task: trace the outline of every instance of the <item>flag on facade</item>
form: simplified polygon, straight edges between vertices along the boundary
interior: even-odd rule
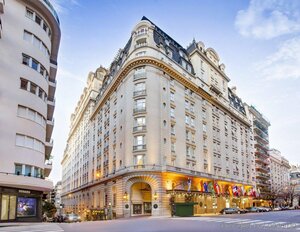
[[[204,189],[204,192],[208,192],[208,186],[206,182],[205,181],[203,185]]]
[[[204,191],[203,186],[203,180],[201,180],[200,183],[200,191],[203,192]]]
[[[220,194],[220,187],[217,182],[214,182],[214,190],[216,194]]]
[[[190,192],[191,190],[192,181],[189,177],[187,181],[188,189],[187,191]]]

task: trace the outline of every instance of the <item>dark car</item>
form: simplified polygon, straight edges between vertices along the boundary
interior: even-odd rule
[[[236,208],[225,208],[221,210],[220,213],[223,214],[233,214],[240,213],[240,211]]]
[[[262,210],[260,208],[256,207],[249,207],[247,208],[246,208],[248,212],[262,212]]]
[[[242,214],[248,213],[248,210],[246,209],[242,209],[238,208],[238,209],[241,215]]]

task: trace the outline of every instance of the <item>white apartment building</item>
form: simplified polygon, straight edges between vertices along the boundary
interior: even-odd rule
[[[59,20],[54,9],[48,0],[27,1],[23,0],[10,0],[6,1],[0,0],[0,74],[1,78],[0,93],[0,104],[1,108],[0,121],[0,221],[41,221],[42,197],[44,192],[49,192],[53,187],[52,181],[47,180],[52,168],[51,157],[51,152],[53,144],[51,137],[54,124],[53,114],[55,106],[55,99],[57,58],[60,40],[60,31]]]
[[[271,191],[274,193],[279,193],[283,192],[285,187],[287,187],[290,183],[290,170],[291,166],[289,165],[289,161],[284,157],[280,154],[282,153],[274,148],[269,151],[270,157],[270,166],[271,186]]]
[[[253,106],[247,106],[252,126],[253,139],[254,145],[255,167],[255,182],[256,184],[257,196],[267,201],[261,202],[261,199],[259,199],[254,203],[258,206],[262,204],[268,206],[271,202],[268,201],[270,197],[271,187],[270,165],[269,142],[269,129],[270,123],[268,119],[260,112]]]
[[[75,212],[85,217],[96,217],[98,212],[105,207],[111,208],[117,217],[127,217],[139,215],[171,215],[170,203],[180,204],[186,202],[197,203],[194,208],[194,214],[218,212],[221,208],[232,206],[247,207],[252,205],[254,189],[254,156],[251,145],[251,121],[242,101],[228,86],[230,79],[225,73],[225,66],[214,49],[205,47],[204,43],[194,41],[185,49],[173,39],[144,16],[141,21],[135,26],[125,47],[121,49],[108,70],[102,68],[89,76],[88,83],[71,119],[71,127],[62,163],[63,173],[62,186],[62,198],[65,212]],[[91,88],[91,78],[94,84],[98,88]]]

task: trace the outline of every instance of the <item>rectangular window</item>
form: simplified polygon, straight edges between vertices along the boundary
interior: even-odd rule
[[[31,18],[29,19],[33,19],[33,15],[35,15],[32,13],[34,12],[28,9],[26,9],[26,17]]]
[[[171,134],[175,135],[175,125],[173,123],[171,126]]]
[[[136,136],[135,139],[135,145],[144,145],[144,136]]]
[[[144,163],[144,155],[136,155],[135,158],[135,162],[134,160],[135,165],[143,165]]]
[[[31,176],[31,166],[27,165],[25,165],[25,175],[27,176]]]
[[[175,152],[176,149],[175,142],[171,142],[171,151],[174,152]]]
[[[34,146],[34,139],[30,137],[26,137],[25,142],[25,146],[29,148],[32,148],[33,150]]]
[[[145,105],[146,107],[145,103],[145,99],[139,99],[135,101],[135,107],[138,109],[145,109]]]
[[[35,36],[33,36],[33,45],[38,48],[40,48],[41,41]]]
[[[191,126],[194,127],[194,118],[191,118],[190,121]]]
[[[30,120],[35,121],[35,117],[36,115],[35,111],[34,111],[30,109],[28,109],[28,117]]]
[[[41,25],[41,20],[42,22],[41,16],[40,18],[37,14],[35,17],[35,22],[39,25]]]
[[[190,121],[190,119],[188,115],[185,115],[185,123],[189,125]]]
[[[22,175],[22,165],[20,164],[15,164],[15,174],[18,175]]]
[[[141,83],[139,83],[135,84],[135,91],[141,91],[145,90],[145,83],[143,82]]]
[[[16,137],[16,145],[19,146],[24,146],[25,144],[25,137],[26,136],[22,135],[17,134]]]
[[[171,118],[175,118],[175,109],[173,108],[170,109],[170,114]]]
[[[170,100],[173,101],[175,100],[175,97],[174,92],[171,92],[170,95]]]
[[[137,117],[139,118],[135,118],[135,125],[138,126],[142,126],[146,124],[145,119],[145,117]]]
[[[34,94],[36,94],[37,90],[37,85],[36,85],[33,83],[31,83],[30,86],[30,92]]]
[[[48,27],[46,23],[44,21],[43,26],[44,31],[48,32],[47,31]]]
[[[26,90],[27,90],[28,86],[28,81],[24,79],[21,79],[20,86],[21,89]]]
[[[31,67],[35,70],[38,71],[38,65],[39,65],[38,61],[37,61],[33,59],[32,58],[32,63]]]
[[[44,66],[40,65],[40,74],[44,76],[45,70]]]
[[[189,109],[189,103],[186,99],[185,104],[185,109]]]
[[[32,41],[32,34],[26,31],[24,31],[23,38],[25,41],[30,42]]]
[[[18,113],[17,111],[18,116],[25,117],[26,117],[27,113],[26,107],[20,106],[19,104],[18,109]]]
[[[29,66],[30,62],[30,57],[26,55],[23,54],[23,58],[22,63],[28,66]]]
[[[43,98],[43,90],[40,88],[39,87],[38,95],[42,100]]]

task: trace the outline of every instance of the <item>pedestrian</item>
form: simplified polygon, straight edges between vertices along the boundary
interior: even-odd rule
[[[106,206],[104,209],[104,212],[105,220],[107,220],[108,210]]]

